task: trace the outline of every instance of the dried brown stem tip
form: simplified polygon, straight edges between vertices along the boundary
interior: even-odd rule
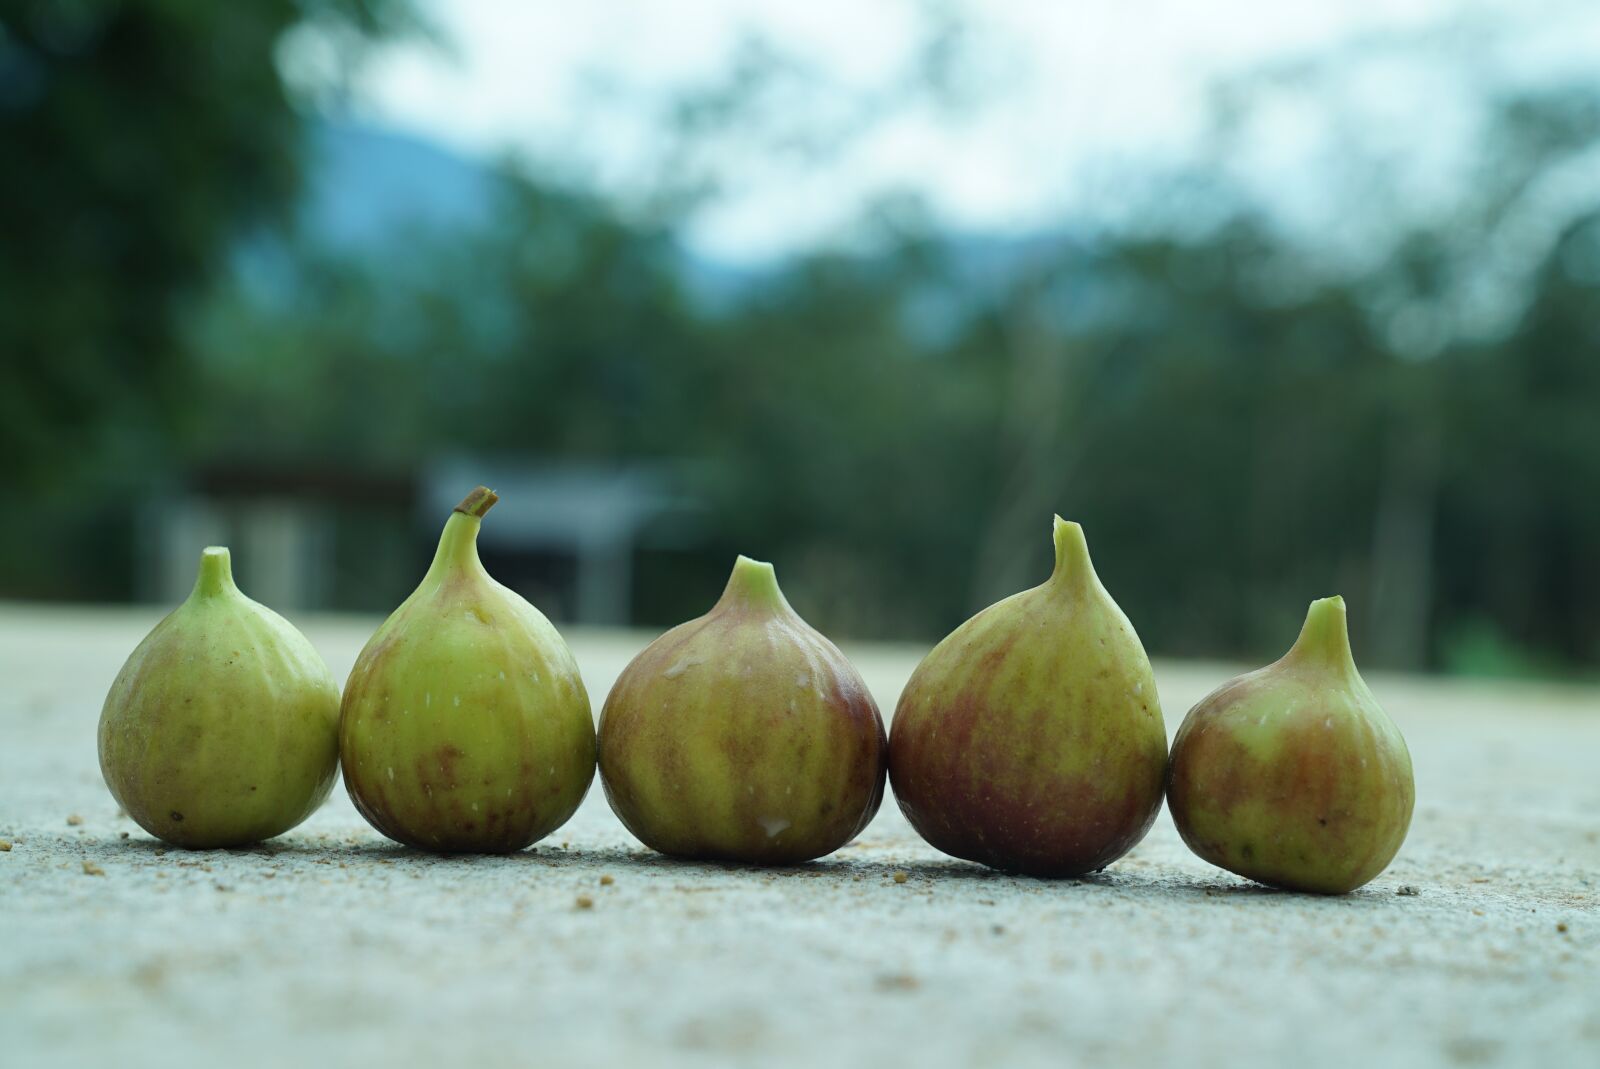
[[[453,511],[480,518],[498,501],[498,496],[495,492],[484,486],[477,486]]]

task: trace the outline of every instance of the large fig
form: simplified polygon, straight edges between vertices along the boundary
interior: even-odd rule
[[[1081,527],[1055,517],[1055,570],[1046,583],[998,602],[974,616],[936,646],[916,670],[901,695],[891,726],[891,782],[901,810],[925,840],[945,853],[1007,871],[1040,876],[1074,876],[1101,869],[1130,850],[1148,831],[1160,806],[1166,758],[1166,736],[1150,664],[1130,623],[1102,587],[1090,562]]]
[[[610,803],[624,825],[649,847],[679,857],[770,864],[797,863],[828,854],[854,838],[874,816],[882,799],[887,747],[879,711],[858,673],[831,642],[807,625],[785,601],[770,564],[739,557],[723,595],[709,613],[670,630],[643,650],[622,673],[605,702],[599,728],[600,772]]]
[[[1414,806],[1413,772],[1406,743],[1358,673],[1349,646],[1344,601],[1336,596],[1313,602],[1297,642],[1280,661],[1225,683],[1190,710],[1174,740],[1168,790],[1169,807],[1182,838],[1202,859],[1258,882],[1301,891],[1342,894],[1369,882],[1388,865],[1404,841]]]
[[[562,825],[578,807],[592,780],[595,766],[595,735],[588,697],[568,646],[547,619],[524,599],[489,577],[475,549],[481,519],[498,497],[480,486],[455,509],[444,527],[433,562],[419,586],[373,635],[355,664],[344,691],[339,743],[347,788],[358,810],[383,834],[410,846],[444,852],[508,852],[522,849]]]
[[[142,828],[166,842],[189,848],[237,847],[275,836],[298,825],[326,800],[337,771],[338,688],[324,662],[303,635],[279,615],[243,595],[233,583],[228,548],[212,547],[203,550],[197,581],[188,599],[158,624],[129,657],[106,697],[97,733],[103,777],[116,801]]]

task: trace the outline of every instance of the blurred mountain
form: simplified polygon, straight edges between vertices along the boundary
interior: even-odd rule
[[[446,230],[482,226],[491,216],[496,178],[491,168],[417,136],[354,122],[324,120],[313,123],[301,223],[312,240],[336,251],[385,251],[390,242],[415,230]]]
[[[381,261],[420,235],[472,230],[492,224],[499,175],[493,163],[464,156],[422,136],[349,120],[322,119],[314,122],[299,223],[303,235],[315,248]],[[746,293],[770,273],[770,267],[727,264],[683,250],[683,280],[692,295],[712,308],[720,307]]]
[[[422,136],[348,120],[321,119],[314,123],[300,221],[303,235],[317,248],[367,259],[385,260],[420,234],[476,229],[492,223],[498,176],[494,163],[465,156]],[[1048,233],[1011,235],[944,234],[939,242],[962,292],[974,299],[992,300],[1034,263],[1086,259],[1090,251],[1074,238]],[[710,309],[722,308],[774,282],[786,265],[780,261],[758,264],[731,263],[682,249],[683,282],[691,294]],[[917,314],[935,328],[946,317],[931,307]],[[886,261],[882,270],[896,269]]]

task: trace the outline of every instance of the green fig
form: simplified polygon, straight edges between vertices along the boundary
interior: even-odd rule
[[[832,643],[804,622],[783,597],[770,564],[739,557],[722,597],[707,614],[670,630],[641,652],[621,674],[604,704],[599,728],[600,774],[610,804],[624,825],[642,842],[660,852],[686,858],[767,864],[799,863],[831,853],[854,838],[873,818],[882,800],[887,746],[880,714],[860,675]]]
[[[916,669],[901,695],[891,724],[890,779],[907,820],[931,845],[949,854],[1010,872],[1046,877],[1082,875],[1103,868],[1127,852],[1147,833],[1159,809],[1166,761],[1166,736],[1151,667],[1134,629],[1096,578],[1080,526],[1055,517],[1055,570],[1044,584],[1005,599],[979,612],[936,646]]]
[[[1413,769],[1404,739],[1358,673],[1349,646],[1344,601],[1338,596],[1313,602],[1297,642],[1274,664],[1224,683],[1189,711],[1174,740],[1168,787],[1169,807],[1182,838],[1202,859],[1251,880],[1293,890],[1337,894],[1362,886],[1383,871],[1398,851],[1407,833],[1414,805]]]
[[[327,667],[306,638],[278,614],[244,596],[233,582],[228,548],[205,548],[193,592],[138,645],[117,676],[104,703],[98,731],[99,758],[104,778],[117,804],[145,830],[172,845],[197,849],[242,846],[281,834],[305,820],[328,796],[337,771],[338,688]]]
[[[339,741],[347,789],[357,809],[380,833],[409,846],[443,852],[508,852],[521,850],[561,826],[575,812],[592,781],[595,767],[595,735],[589,700],[573,656],[558,632],[535,607],[487,575],[475,545],[482,517],[499,498],[480,486],[453,511],[443,530],[433,562],[418,587],[372,636],[351,671],[342,700]]]

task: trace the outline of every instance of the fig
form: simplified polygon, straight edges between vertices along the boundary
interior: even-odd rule
[[[1168,787],[1169,808],[1183,840],[1203,860],[1257,882],[1293,890],[1339,895],[1364,885],[1384,870],[1403,844],[1415,803],[1411,760],[1403,737],[1360,676],[1350,650],[1344,600],[1337,596],[1313,602],[1295,646],[1278,662],[1224,683],[1189,711],[1174,740]]]
[[[1081,527],[1056,517],[1054,523],[1055,566],[1047,582],[987,607],[947,636],[922,660],[901,694],[891,725],[890,780],[907,821],[933,846],[950,855],[1009,872],[1042,877],[1076,876],[1100,870],[1130,850],[1148,831],[1160,807],[1166,760],[1166,735],[1151,667],[1132,625],[1105,590],[1092,567]]]
[[[595,766],[595,738],[590,703],[574,658],[560,634],[536,608],[489,576],[479,558],[476,544],[482,518],[499,497],[479,486],[453,511],[443,529],[433,561],[418,587],[375,632],[355,662],[344,691],[339,728],[339,746],[347,790],[358,811],[381,833],[407,846],[439,852],[505,853],[523,849],[568,821],[592,783]]]
[[[105,782],[121,808],[149,833],[172,845],[198,849],[241,846],[276,836],[300,824],[326,800],[336,776],[339,691],[329,669],[306,638],[281,616],[243,595],[233,581],[229,549],[211,546],[202,552],[196,583],[189,597],[150,632],[124,664],[105,699],[98,730],[99,759]]]
[[[720,599],[707,614],[673,628],[650,644],[624,669],[604,703],[599,727],[600,776],[610,804],[626,828],[651,849],[681,858],[762,864],[793,864],[827,855],[853,839],[874,817],[883,798],[887,745],[881,716],[860,675],[834,644],[808,625],[785,601],[771,565],[740,556]]]

